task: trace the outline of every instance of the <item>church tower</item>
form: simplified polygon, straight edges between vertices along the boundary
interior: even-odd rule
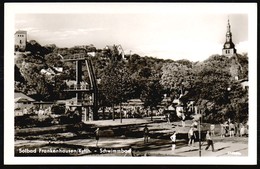
[[[234,54],[236,54],[236,51],[234,43],[232,41],[232,35],[230,27],[231,28],[229,21],[229,18],[228,21],[226,36],[226,42],[225,42],[222,50],[222,54],[225,56],[230,57]]]

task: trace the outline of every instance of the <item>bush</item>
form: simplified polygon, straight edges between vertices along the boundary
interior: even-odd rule
[[[54,104],[53,106],[52,104],[51,111],[53,114],[59,114],[60,115],[65,113],[65,106]]]
[[[34,115],[26,114],[22,116],[16,116],[15,119],[15,126],[20,128],[35,127],[42,127],[54,125],[52,123],[54,119],[55,118],[53,118],[49,116],[43,116],[45,117],[41,116],[41,117],[37,115]]]
[[[27,114],[26,114],[22,116],[16,116],[15,119],[15,126],[18,127],[24,128],[27,127],[34,127],[36,124],[36,120],[34,118],[33,119],[31,115]]]

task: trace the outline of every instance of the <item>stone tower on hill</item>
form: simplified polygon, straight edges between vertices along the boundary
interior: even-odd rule
[[[25,51],[27,39],[27,31],[22,31],[20,30],[16,32],[15,35],[15,51]]]

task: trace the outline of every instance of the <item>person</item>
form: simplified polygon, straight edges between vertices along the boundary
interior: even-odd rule
[[[224,126],[223,124],[225,131],[225,136],[227,136],[229,126],[229,122],[228,121],[224,122]]]
[[[240,137],[242,137],[245,133],[245,127],[241,122],[240,127],[241,125],[240,132]]]
[[[206,135],[207,147],[204,149],[207,150],[211,145],[212,149],[212,152],[214,152],[214,147],[213,140],[211,138],[209,130],[208,130]]]
[[[168,112],[167,117],[167,123],[170,123],[170,114]]]
[[[239,123],[238,122],[234,122],[235,129],[234,134],[236,136],[240,135],[238,134],[239,128]]]
[[[210,125],[210,130],[211,136],[215,136],[215,125],[213,124]]]
[[[193,128],[197,129],[198,123],[194,118],[193,120],[193,124],[192,122],[191,127],[195,127]]]
[[[98,147],[99,136],[100,132],[99,134],[99,128],[98,128],[94,131],[96,140],[96,146]]]
[[[221,133],[220,131],[221,135],[221,139],[223,137],[225,137],[226,132],[225,125],[224,124],[220,124],[221,126]]]
[[[124,118],[127,118],[127,111],[124,109],[123,108]]]
[[[182,113],[182,127],[185,127],[185,115],[186,114]]]
[[[148,143],[149,130],[147,126],[148,125],[145,125],[144,132],[144,143]]]
[[[230,137],[234,137],[235,127],[235,126],[231,121],[229,124],[229,133]]]
[[[249,134],[249,125],[247,120],[246,125],[246,136],[250,135]]]
[[[170,137],[170,138],[172,142],[172,150],[174,153],[176,146],[176,134],[177,134],[174,130],[173,133]]]
[[[196,136],[194,132],[194,128],[192,127],[191,127],[188,133],[188,137],[189,139],[188,143],[189,147],[190,145],[194,146],[194,143]]]

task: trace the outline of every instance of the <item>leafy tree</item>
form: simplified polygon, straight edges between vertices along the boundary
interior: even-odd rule
[[[33,56],[40,57],[44,58],[45,55],[52,52],[53,48],[52,50],[52,47],[48,47],[48,48],[41,46],[38,42],[34,40],[29,40],[31,41],[27,42],[26,47],[26,51],[30,51]]]
[[[159,82],[159,80],[151,80],[153,81],[149,81],[146,83],[145,84],[144,90],[142,90],[141,97],[141,98],[144,102],[144,106],[149,108],[153,110],[154,109],[156,109],[157,105],[162,101],[163,97],[163,91],[161,86]]]
[[[226,101],[224,100],[226,91],[229,86],[229,81],[231,77],[229,70],[229,61],[227,57],[223,56],[214,55],[207,60],[203,62],[202,70],[200,65],[199,64],[199,69],[195,77],[195,90],[198,95],[197,94],[197,99],[204,99],[217,102],[221,104]]]
[[[237,81],[232,77],[232,73],[229,68],[233,65],[232,58],[228,58],[224,56],[214,55],[202,63],[195,65],[193,69],[194,75],[194,86],[195,96],[198,105],[204,109],[205,113],[205,118],[212,122],[222,121],[226,118],[236,119],[240,118],[241,114],[241,108],[238,111],[239,105],[246,105],[246,97],[247,99],[246,91],[243,91],[239,81]],[[205,100],[203,104],[203,100]]]
[[[145,102],[145,106],[152,108],[156,107],[162,99],[163,94],[169,95],[173,98],[179,97],[180,93],[185,95],[180,99],[185,103],[190,99],[194,99],[199,107],[204,110],[205,115],[203,120],[212,121],[220,121],[227,117],[242,121],[248,117],[248,91],[242,88],[239,82],[234,77],[238,76],[239,79],[248,79],[248,58],[247,54],[238,54],[229,58],[219,55],[213,55],[203,62],[196,62],[194,63],[184,59],[175,61],[171,60],[165,60],[147,56],[142,57],[137,54],[129,55],[127,60],[123,60],[117,46],[113,45],[103,49],[98,49],[93,45],[88,45],[83,47],[59,48],[55,44],[42,46],[35,41],[29,41],[26,50],[31,53],[20,54],[16,57],[15,76],[15,80],[20,82],[15,84],[17,88],[28,94],[36,94],[38,100],[52,100],[70,97],[62,91],[66,88],[65,80],[75,80],[75,64],[68,62],[62,62],[60,55],[67,57],[76,53],[85,52],[96,52],[96,56],[91,58],[94,65],[94,70],[97,77],[101,80],[99,96],[100,106],[113,106],[132,98],[140,98]],[[63,67],[63,72],[59,74],[48,77],[40,73],[41,69],[53,68],[54,67]],[[86,69],[83,66],[83,80],[89,81]]]
[[[15,67],[15,81],[18,81],[22,83],[25,81],[24,77],[22,76],[20,71],[18,67],[17,66],[16,64]]]
[[[162,74],[160,82],[161,85],[164,86],[164,90],[170,92],[165,94],[172,95],[174,96],[172,97],[177,97],[181,94],[184,94],[185,91],[187,91],[191,90],[192,85],[192,81],[193,77],[192,69],[186,65],[181,64],[177,62],[173,62],[171,63],[167,63],[162,66]]]

